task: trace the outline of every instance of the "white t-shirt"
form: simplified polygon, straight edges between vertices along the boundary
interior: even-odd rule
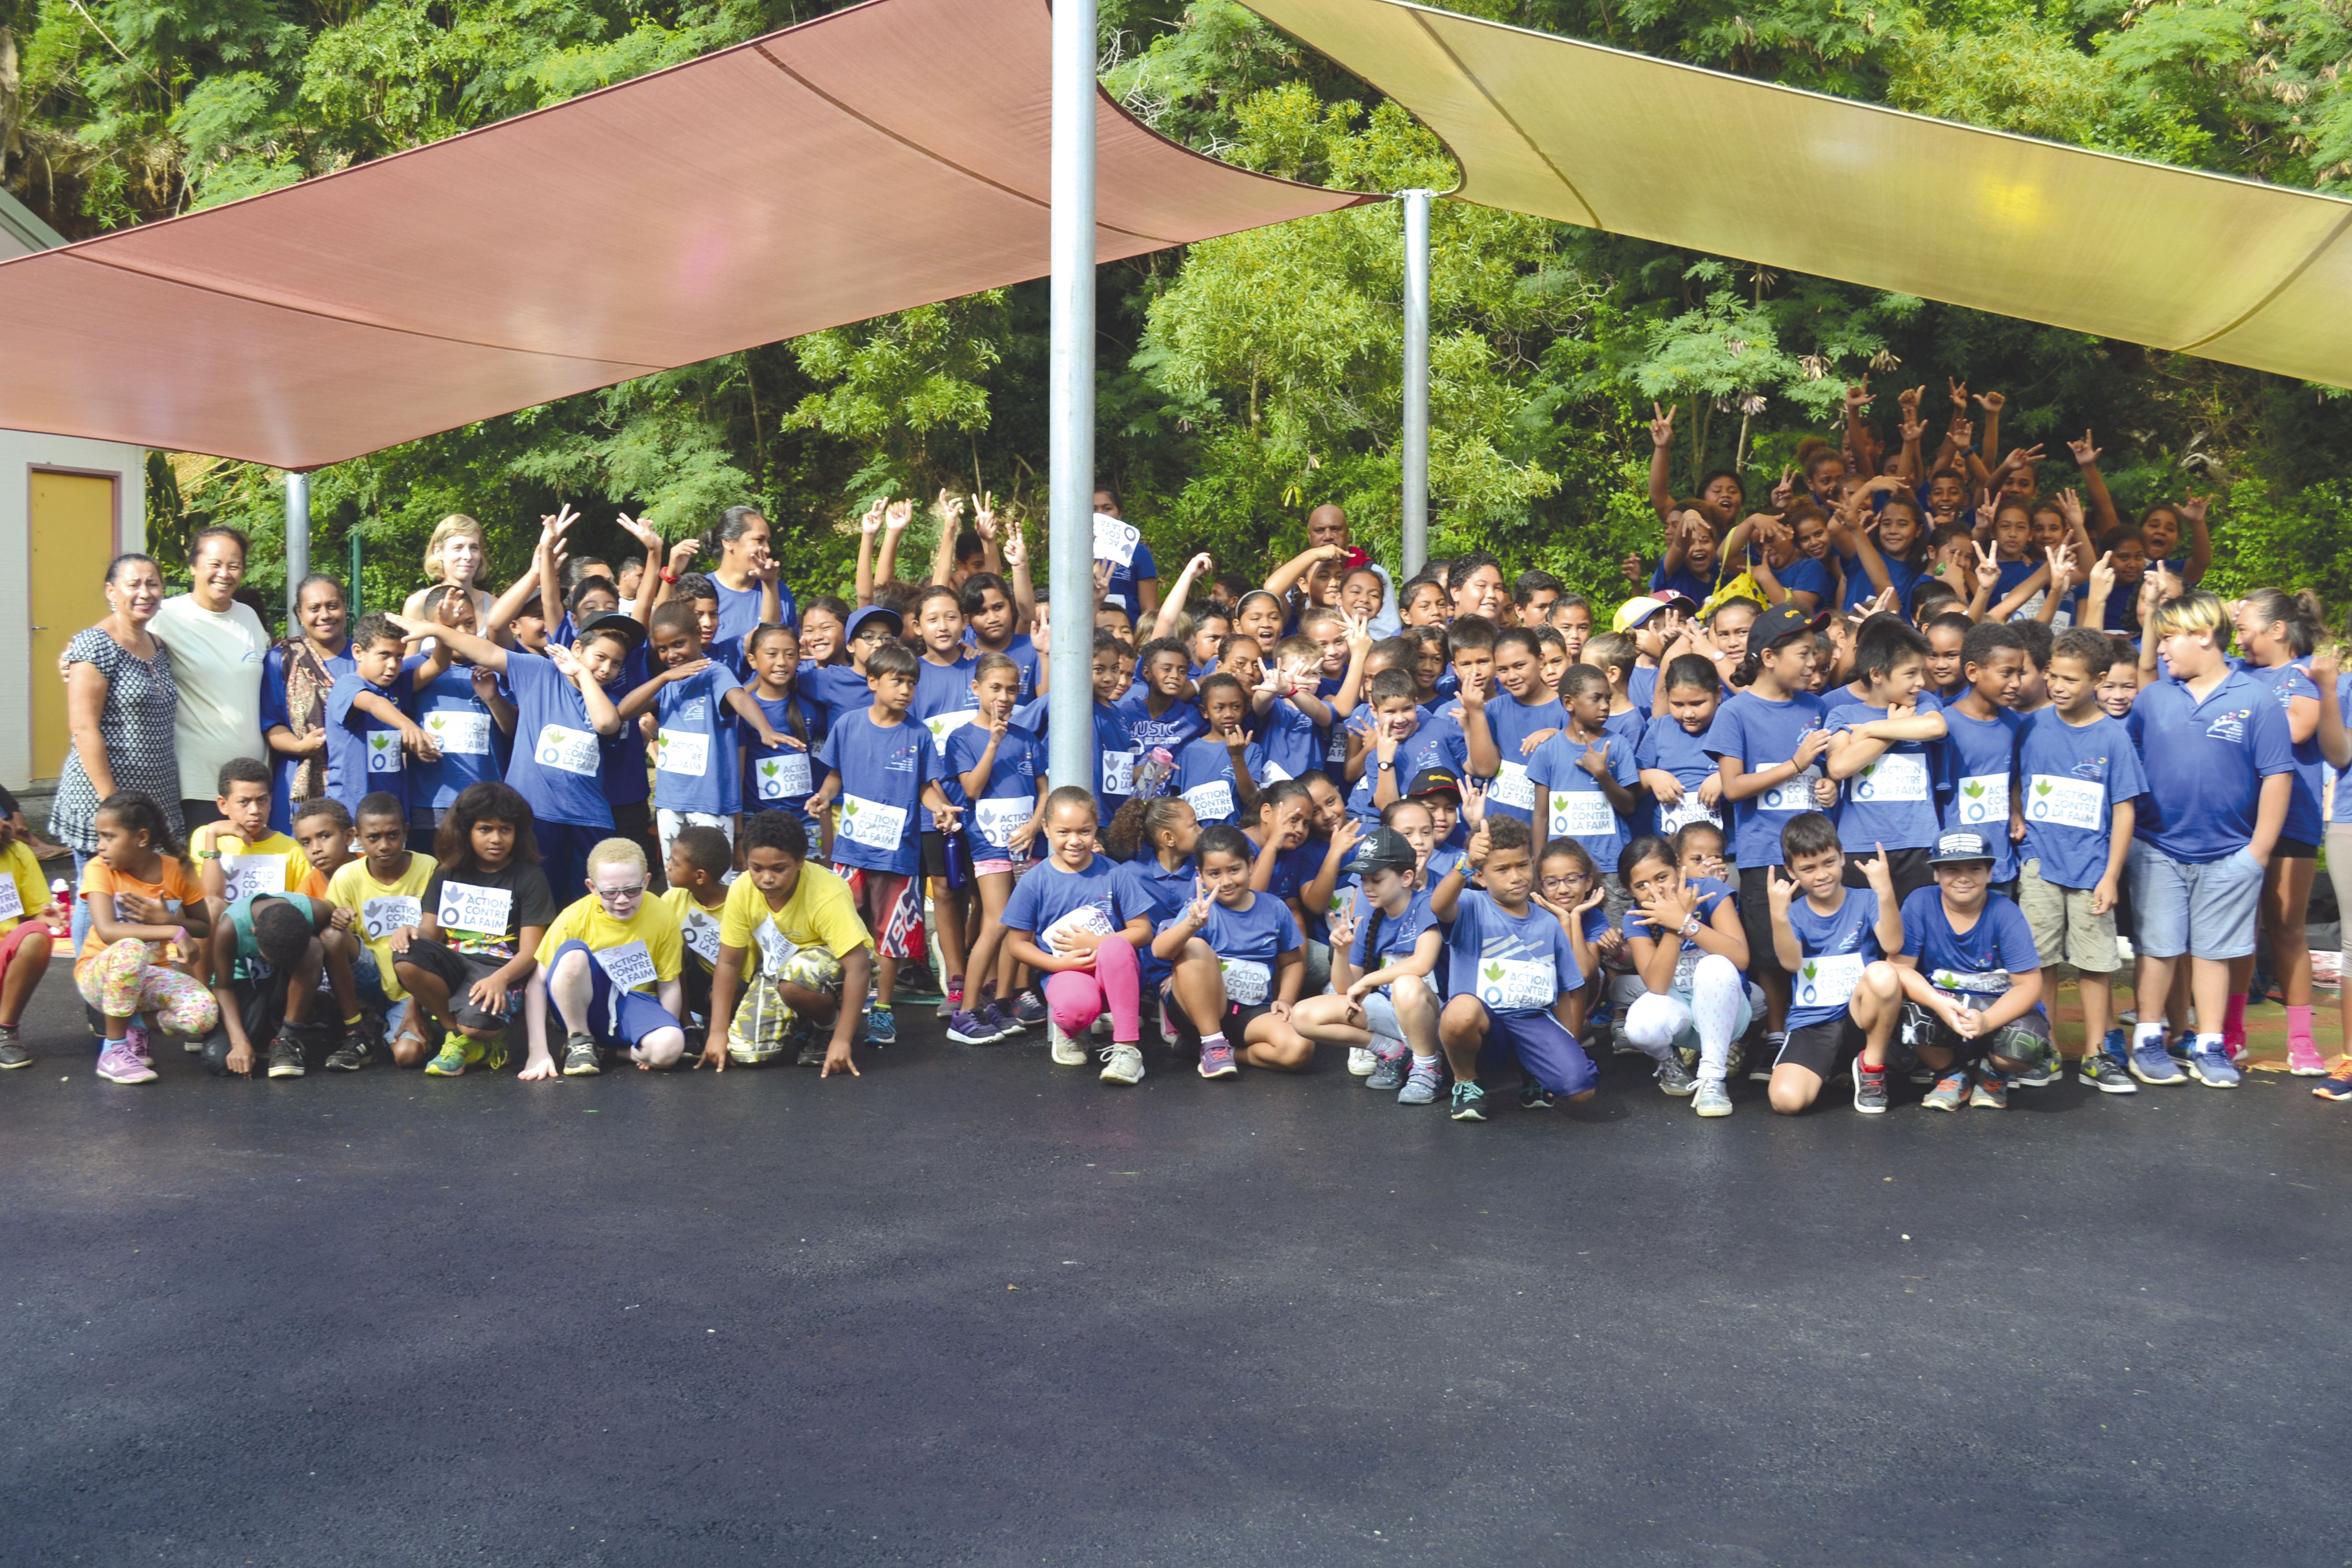
[[[164,599],[150,626],[151,632],[170,648],[178,700],[174,735],[182,798],[209,801],[216,797],[220,767],[233,758],[266,759],[260,730],[260,696],[268,637],[252,608],[234,602],[225,614],[204,610],[188,594]]]

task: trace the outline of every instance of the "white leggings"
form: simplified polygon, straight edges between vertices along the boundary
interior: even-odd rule
[[[1738,969],[1722,954],[1706,954],[1695,966],[1690,991],[1659,994],[1644,991],[1627,1009],[1623,1026],[1627,1040],[1662,1062],[1682,1039],[1695,1032],[1700,1054],[1698,1078],[1720,1080],[1726,1077],[1730,1043],[1739,1033],[1748,1008],[1745,984]]]

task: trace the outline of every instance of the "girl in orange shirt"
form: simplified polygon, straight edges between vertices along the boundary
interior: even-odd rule
[[[83,999],[105,1016],[106,1039],[96,1068],[100,1077],[130,1085],[154,1080],[151,1040],[138,1016],[152,1013],[159,1027],[191,1038],[202,1037],[218,1023],[218,1007],[211,991],[190,973],[168,965],[175,955],[192,955],[210,931],[203,891],[185,873],[161,807],[147,795],[124,791],[101,802],[93,821],[99,853],[85,867],[81,889],[91,921],[74,972]]]

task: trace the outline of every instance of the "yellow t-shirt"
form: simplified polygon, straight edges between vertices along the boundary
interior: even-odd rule
[[[230,878],[229,902],[244,896],[286,892],[326,898],[329,882],[315,870],[300,846],[288,835],[273,832],[257,838],[243,839],[226,822],[214,822],[196,828],[189,835],[189,855],[201,882],[201,866],[216,860],[222,863],[225,876]]]
[[[609,976],[618,965],[625,975],[632,957],[619,952],[641,943],[652,972],[631,984],[628,988],[651,992],[656,984],[677,980],[681,972],[683,943],[680,919],[674,908],[658,898],[645,899],[629,922],[618,921],[604,911],[598,898],[587,894],[564,910],[546,931],[535,957],[541,966],[551,964],[558,950],[568,941],[578,940],[601,957]]]
[[[0,874],[5,874],[5,880],[0,880],[0,908],[5,908],[12,897],[17,907],[15,912],[0,917],[0,934],[8,933],[50,903],[53,895],[28,845],[14,840],[0,856]]]
[[[327,885],[326,901],[355,912],[354,930],[359,930],[375,959],[387,999],[396,1003],[406,995],[395,977],[388,934],[403,926],[415,927],[421,921],[423,898],[436,865],[426,854],[409,852],[406,870],[390,884],[377,880],[363,856],[341,866]]]
[[[719,906],[706,907],[696,902],[688,889],[673,887],[660,900],[678,915],[685,949],[704,973],[714,970],[720,937],[720,921],[725,900]]]
[[[846,882],[837,874],[811,861],[803,864],[793,895],[782,909],[772,910],[749,874],[739,877],[730,889],[721,916],[719,940],[723,945],[763,952],[777,936],[794,948],[824,946],[839,960],[873,941],[858,914]]]

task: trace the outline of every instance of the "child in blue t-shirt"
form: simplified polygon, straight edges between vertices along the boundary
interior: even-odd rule
[[[1721,678],[1713,661],[1700,654],[1684,654],[1672,658],[1662,676],[1667,711],[1649,718],[1634,753],[1638,782],[1654,802],[1654,831],[1668,837],[1691,822],[1705,822],[1723,828],[1728,816],[1721,805],[1723,783],[1716,759],[1706,749],[1706,738],[1722,701]]]
[[[1425,770],[1442,770],[1458,780],[1469,774],[1467,742],[1457,723],[1442,714],[1423,714],[1416,699],[1413,677],[1402,668],[1389,668],[1372,677],[1368,684],[1367,705],[1371,710],[1372,731],[1362,775],[1349,796],[1349,809],[1367,829],[1388,804],[1403,795],[1412,781]]]
[[[1247,709],[1247,696],[1238,679],[1221,672],[1205,678],[1200,684],[1200,700],[1207,733],[1186,743],[1177,757],[1176,790],[1189,802],[1203,826],[1237,825],[1246,814],[1254,816],[1258,784],[1265,776],[1264,750],[1245,738],[1242,723]]]
[[[1431,916],[1448,927],[1448,1001],[1440,1016],[1440,1040],[1454,1077],[1450,1114],[1454,1121],[1485,1121],[1486,1095],[1477,1080],[1480,1058],[1488,1043],[1508,1044],[1524,1070],[1545,1094],[1580,1102],[1591,1097],[1598,1072],[1575,1037],[1571,998],[1584,984],[1566,931],[1557,915],[1532,901],[1537,874],[1531,829],[1513,817],[1484,820],[1465,848],[1465,858],[1431,889]],[[1485,890],[1467,889],[1472,874],[1481,874]]]
[[[1540,746],[1567,725],[1567,715],[1554,689],[1542,679],[1542,648],[1537,630],[1512,626],[1496,633],[1492,652],[1496,692],[1484,705],[1482,719],[1496,752],[1497,767],[1485,795],[1486,810],[1531,822],[1537,797],[1528,772],[1530,760]]]
[[[1332,918],[1332,992],[1302,1002],[1293,1015],[1294,1026],[1310,1038],[1368,1051],[1375,1060],[1365,1087],[1398,1090],[1401,1104],[1433,1104],[1443,1085],[1437,1024],[1442,994],[1434,974],[1445,934],[1429,914],[1427,888],[1418,885],[1419,854],[1397,830],[1381,826],[1364,837],[1347,867],[1359,882],[1346,910]]]
[[[327,742],[326,794],[354,813],[360,798],[381,791],[400,800],[404,816],[409,796],[405,752],[425,761],[438,757],[438,746],[414,718],[415,671],[404,666],[404,643],[400,627],[382,614],[364,616],[354,629],[352,649],[354,669],[338,676],[328,696],[324,719]],[[446,654],[438,652],[429,672],[436,675],[446,662]]]
[[[1612,994],[1622,997],[1624,1039],[1652,1058],[1661,1091],[1675,1097],[1692,1096],[1697,1115],[1715,1119],[1732,1113],[1727,1084],[1732,1044],[1753,1021],[1744,970],[1748,948],[1736,901],[1727,884],[1711,878],[1685,879],[1667,839],[1646,836],[1629,845],[1621,861],[1621,876],[1633,900],[1622,920],[1622,933],[1633,973],[1612,984]],[[1696,1055],[1696,1078],[1682,1058],[1686,1050]]]
[[[995,1007],[996,996],[1012,996],[1014,962],[1001,942],[1004,909],[1042,825],[1048,769],[1046,752],[1034,733],[1012,721],[1024,676],[1018,664],[1005,654],[983,653],[975,661],[972,686],[979,717],[950,732],[941,787],[952,804],[971,806],[967,834],[981,904],[979,936],[971,946],[964,1005],[951,1014],[948,1037],[965,1044],[991,1044],[1011,1032]]]
[[[1897,618],[1887,616],[1868,621],[1855,648],[1865,700],[1839,701],[1828,709],[1824,722],[1831,735],[1825,772],[1843,784],[1843,800],[1836,818],[1841,838],[1849,844],[1847,885],[1864,887],[1863,860],[1873,857],[1888,862],[1897,900],[1930,881],[1926,858],[1939,831],[1935,795],[1936,746],[1947,735],[1944,715],[1921,700],[1929,648],[1926,637]]]
[[[1184,644],[1173,638],[1155,638],[1144,644],[1137,658],[1139,681],[1115,703],[1136,746],[1146,752],[1164,751],[1171,764],[1187,744],[1201,735],[1205,723],[1199,709],[1191,699],[1194,688]]]
[[[1604,732],[1610,700],[1609,679],[1598,668],[1582,664],[1571,667],[1560,681],[1561,699],[1570,724],[1538,749],[1529,765],[1529,778],[1543,809],[1533,834],[1538,847],[1550,838],[1570,839],[1581,846],[1603,871],[1602,881],[1613,889],[1615,865],[1629,838],[1628,819],[1635,813],[1638,768],[1633,749]]]
[[[745,781],[742,793],[750,814],[780,809],[800,820],[809,843],[824,846],[818,825],[806,807],[821,777],[813,749],[824,735],[824,710],[798,689],[799,649],[797,637],[790,627],[773,626],[756,628],[741,645],[753,679],[748,690],[779,740],[772,748],[752,736],[742,748]]]
[[[1768,909],[1779,962],[1793,980],[1787,1035],[1769,1068],[1768,1096],[1776,1111],[1794,1115],[1809,1107],[1850,1056],[1854,1056],[1854,1109],[1865,1114],[1883,1114],[1886,1108],[1885,1054],[1900,1016],[1901,978],[1885,960],[1903,947],[1904,928],[1887,858],[1882,855],[1861,860],[1862,886],[1852,886],[1845,876],[1849,864],[1838,830],[1825,815],[1809,812],[1791,820],[1782,831],[1781,857],[1790,879],[1768,875]]]
[[[2011,828],[2020,809],[2014,789],[2016,740],[2022,720],[2015,710],[2030,665],[2023,633],[2009,624],[1987,623],[1973,626],[1964,638],[1961,661],[1965,690],[1943,710],[1947,730],[1937,787],[1942,799],[1942,826],[1947,832],[1973,831],[1984,835],[1994,852],[1993,881],[1997,887],[2011,887],[2016,874]]]
[[[434,829],[464,790],[474,784],[502,779],[516,721],[515,707],[501,692],[496,673],[453,656],[436,676],[426,669],[421,658],[409,662],[415,684],[417,721],[437,745],[438,757],[419,760],[412,771],[408,821],[413,828]],[[428,591],[422,608],[434,623],[468,632],[478,629],[476,605],[463,586],[446,584]]]
[[[650,707],[657,715],[655,791],[657,831],[665,864],[681,829],[689,826],[714,827],[734,841],[742,804],[738,736],[745,730],[763,751],[774,752],[784,742],[751,694],[739,684],[726,664],[705,658],[693,606],[670,600],[654,608],[648,630],[654,655],[664,669],[628,694],[617,706],[624,722],[632,722]]]
[[[1110,859],[1094,850],[1098,821],[1091,792],[1076,785],[1055,789],[1045,799],[1042,831],[1049,850],[1046,858],[1014,885],[1003,912],[1004,942],[1012,959],[1044,975],[1053,1059],[1057,1065],[1084,1066],[1088,1061],[1084,1041],[1096,1018],[1108,1007],[1112,1018],[1112,1044],[1103,1051],[1103,1082],[1132,1086],[1145,1075],[1140,1052],[1140,982],[1137,953],[1150,937],[1148,906],[1138,899],[1134,885]]]
[[[865,660],[872,705],[841,714],[820,746],[817,758],[830,773],[809,800],[811,813],[824,815],[838,804],[831,843],[835,870],[848,881],[867,930],[877,934],[876,995],[865,1026],[868,1045],[885,1046],[897,1043],[896,1021],[891,1007],[898,963],[920,955],[913,936],[919,919],[919,900],[909,900],[910,886],[919,870],[922,811],[941,834],[952,828],[961,814],[947,799],[938,779],[942,763],[927,730],[907,717],[916,687],[918,659],[895,640],[874,648]]]
[[[1303,935],[1288,906],[1269,893],[1253,891],[1249,884],[1253,858],[1247,837],[1236,826],[1203,826],[1196,845],[1199,892],[1180,915],[1160,926],[1151,943],[1154,953],[1172,966],[1171,991],[1200,1045],[1199,1073],[1209,1079],[1236,1076],[1237,1058],[1256,1068],[1299,1071],[1311,1062],[1314,1041],[1299,1032],[1290,1018],[1304,976]]]
[[[1903,948],[1895,962],[1905,992],[1906,1038],[1937,1078],[1924,1102],[1928,1108],[1953,1112],[1964,1105],[2005,1110],[2010,1076],[2033,1068],[2049,1068],[2055,1055],[2048,1015],[2042,1005],[2041,963],[2029,926],[2013,902],[1990,889],[1994,847],[1985,834],[1959,829],[1940,837],[1931,860],[1937,886],[1915,892],[1902,906]],[[1972,1064],[1976,1080],[1972,1093],[1969,1082]]]

